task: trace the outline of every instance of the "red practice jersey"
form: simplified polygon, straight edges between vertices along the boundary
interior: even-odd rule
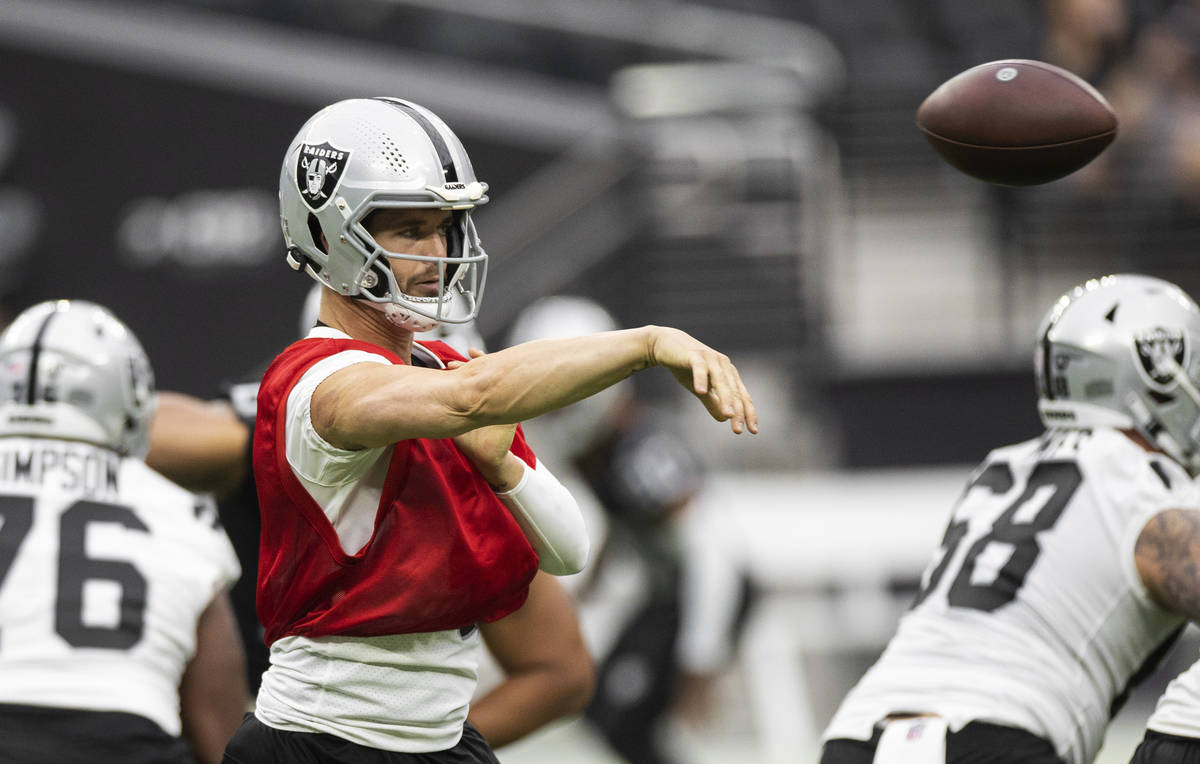
[[[318,361],[346,350],[363,350],[402,364],[400,357],[378,346],[356,340],[309,338],[290,345],[268,367],[260,388],[253,446],[254,467],[262,519],[256,607],[268,645],[283,636],[369,636],[440,631],[498,619],[521,607],[539,561],[509,512],[484,479],[450,439],[411,439],[395,443],[371,538],[355,555],[346,554],[329,519],[296,477],[286,459],[285,426],[288,394],[307,370]],[[518,427],[511,451],[533,468],[536,459]],[[443,342],[421,343],[443,362],[464,359]]]

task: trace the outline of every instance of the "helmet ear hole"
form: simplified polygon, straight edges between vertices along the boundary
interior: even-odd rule
[[[388,269],[385,261],[382,257],[381,259],[372,264],[369,274],[376,276],[374,283],[368,287],[364,285],[363,290],[378,298],[383,298],[387,296],[389,290]]]
[[[309,231],[315,246],[323,252],[328,253],[328,245],[316,216],[310,212],[307,217],[307,223]]]

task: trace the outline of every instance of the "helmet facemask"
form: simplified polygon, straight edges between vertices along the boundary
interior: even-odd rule
[[[346,246],[354,247],[363,263],[354,277],[360,288],[358,297],[380,308],[392,323],[414,332],[430,331],[441,323],[462,324],[471,322],[477,315],[486,279],[487,254],[482,248],[469,211],[455,211],[447,236],[445,257],[389,251],[383,248],[368,231],[365,221],[376,210],[400,208],[418,208],[441,209],[445,207],[411,202],[391,203],[368,199],[363,212],[352,214],[343,227],[342,238]],[[407,294],[401,289],[389,264],[390,259],[437,265],[439,289],[438,295],[427,297]]]
[[[1172,354],[1160,354],[1154,361],[1156,369],[1152,378],[1168,380],[1162,385],[1172,392],[1150,391],[1147,396],[1131,399],[1130,406],[1141,430],[1165,452],[1181,464],[1193,475],[1200,474],[1200,395],[1195,382]]]

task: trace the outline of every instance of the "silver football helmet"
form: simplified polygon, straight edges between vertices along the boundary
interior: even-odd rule
[[[1047,427],[1111,427],[1135,429],[1194,474],[1200,471],[1200,319],[1200,307],[1176,285],[1157,278],[1133,274],[1119,274],[1088,281],[1062,295],[1041,323],[1035,358],[1040,417]]]
[[[148,446],[148,431],[155,404],[154,375],[144,350],[134,334],[106,308],[83,300],[59,300],[40,303],[22,312],[0,336],[0,435],[24,435],[78,440],[112,448],[123,455],[144,456]]]
[[[436,114],[414,103],[394,98],[344,100],[324,108],[305,123],[285,154],[280,180],[281,221],[290,265],[341,294],[360,297],[381,308],[392,322],[415,332],[432,330],[439,322],[467,323],[476,316],[483,293],[487,259],[470,214],[474,208],[488,201],[486,184],[477,180],[468,155],[458,138]],[[372,211],[389,208],[418,208],[452,210],[455,218],[447,240],[448,255],[444,258],[386,251],[369,234],[363,222]],[[421,297],[402,293],[395,280],[387,258],[438,263],[441,287],[437,296]]]

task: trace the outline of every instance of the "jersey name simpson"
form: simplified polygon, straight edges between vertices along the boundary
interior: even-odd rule
[[[239,569],[231,544],[217,522],[213,505],[166,480],[137,459],[120,456],[108,449],[78,442],[4,436],[0,446],[0,703],[130,713],[149,719],[170,735],[181,734],[178,688],[183,671],[195,652],[199,617],[218,592],[238,577]]]
[[[66,491],[78,490],[90,496],[104,491],[114,495],[119,492],[120,456],[114,452],[106,449],[77,448],[57,440],[41,444],[10,442],[0,442],[0,483],[40,486],[49,481],[53,486]]]

